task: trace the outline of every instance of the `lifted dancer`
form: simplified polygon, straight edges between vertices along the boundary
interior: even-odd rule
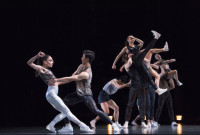
[[[180,82],[178,78],[178,71],[176,70],[171,70],[169,66],[169,62],[170,63],[177,61],[174,59],[166,60],[162,59],[162,57],[158,54],[156,54],[155,57],[156,60],[159,60],[152,65],[163,67],[161,69],[161,77],[162,77],[169,82],[170,86],[171,87],[175,87],[174,84],[173,78],[175,79],[178,86],[182,86],[184,84]]]
[[[58,95],[58,86],[60,85],[59,81],[57,84],[57,82],[53,84],[48,84],[48,81],[51,79],[55,79],[55,77],[53,73],[48,69],[51,68],[52,68],[54,62],[51,56],[46,54],[42,52],[39,52],[36,56],[32,57],[27,63],[29,66],[35,70],[36,70],[36,72],[41,78],[48,86],[48,88],[46,93],[46,97],[47,101],[58,111],[62,113],[61,114],[55,117],[46,128],[47,129],[50,131],[55,133],[56,131],[54,127],[56,123],[60,121],[60,117],[66,117],[79,126],[81,131],[87,131],[91,132],[90,128],[82,122],[75,117],[61,99]],[[34,62],[37,58],[37,64],[34,64]]]

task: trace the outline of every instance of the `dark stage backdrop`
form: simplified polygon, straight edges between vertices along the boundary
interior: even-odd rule
[[[199,67],[197,66],[199,62],[199,47],[200,37],[199,26],[200,22],[199,15],[200,2],[197,0],[183,0],[179,1],[161,0],[125,0],[121,1],[111,0],[83,0],[81,1],[75,0],[42,1],[28,0],[26,1],[5,1],[0,3],[1,45],[1,63],[2,73],[1,80],[0,127],[17,126],[45,126],[59,113],[45,100],[45,94],[47,87],[40,78],[34,77],[34,70],[27,66],[26,62],[40,51],[50,54],[53,58],[55,62],[52,70],[57,77],[70,76],[76,69],[81,62],[82,51],[86,49],[93,50],[96,54],[96,59],[92,64],[93,74],[92,89],[95,101],[97,101],[98,94],[107,81],[126,73],[119,73],[119,67],[123,64],[120,60],[117,65],[117,70],[112,70],[111,67],[115,57],[123,47],[126,37],[131,34],[143,40],[144,42],[144,48],[151,40],[153,36],[150,30],[155,30],[163,34],[154,47],[162,48],[166,40],[169,44],[170,51],[161,54],[164,59],[176,58],[176,62],[170,64],[171,69],[177,69],[180,81],[184,84],[182,87],[176,87],[171,93],[173,98],[173,102],[175,115],[179,114],[183,115],[183,123],[188,124],[200,124],[199,93]],[[118,105],[120,109],[120,123],[124,124],[124,117],[128,96],[129,88],[124,88],[111,97]],[[81,120],[87,124],[95,117],[83,103],[68,107]],[[63,97],[67,94],[75,91],[75,82],[60,86],[59,96]],[[169,124],[169,119],[167,109],[165,104],[160,120],[160,124]],[[138,113],[136,106],[134,106],[131,121]]]

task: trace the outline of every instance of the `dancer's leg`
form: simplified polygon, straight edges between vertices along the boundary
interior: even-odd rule
[[[144,122],[145,110],[146,106],[145,108],[146,98],[146,92],[144,88],[140,88],[142,89],[138,90],[138,100],[139,108],[140,118],[141,122]]]
[[[57,87],[52,86],[48,87],[48,90],[46,94],[46,98],[49,103],[57,110],[64,114],[69,120],[73,122],[79,126],[80,126],[80,130],[90,132],[92,132],[92,130],[90,130],[90,128],[74,116],[69,109],[64,103],[61,99],[61,98],[57,96],[58,92],[58,87]],[[54,127],[55,124],[56,123],[52,122],[47,126],[47,130],[50,124],[51,126],[49,127]]]
[[[150,62],[152,57],[152,56],[155,52],[156,55],[157,53],[169,51],[168,43],[166,42],[163,48],[156,48],[150,49],[146,56],[144,57],[147,58]]]
[[[174,80],[172,78],[168,80],[169,86],[169,90],[176,88],[175,87]]]
[[[108,115],[110,111],[109,110],[108,103],[106,102],[104,102],[100,104],[101,107],[104,112]],[[95,128],[96,126],[95,125],[98,120],[100,120],[100,118],[98,115],[96,118],[91,121],[90,122],[91,127]]]
[[[173,121],[174,123],[174,117],[173,104],[171,95],[169,91],[167,92],[168,96],[166,98],[166,102],[168,110],[168,112],[171,124]]]
[[[64,103],[61,99],[61,98],[56,95],[55,93],[51,92],[51,93],[47,95],[47,100],[56,110],[61,112],[62,113],[71,121],[77,124],[78,125],[82,124],[81,123],[81,121],[76,118],[71,112],[69,109]]]
[[[75,92],[71,93],[67,95],[63,98],[63,102],[68,106],[77,104],[84,101],[81,99],[80,98],[77,94],[78,93]]]
[[[156,53],[164,52],[164,48],[160,49],[150,49],[148,53],[146,54],[145,58],[147,58],[150,62],[152,57],[152,56],[155,52]]]
[[[70,105],[74,105],[83,101],[83,100],[79,98],[76,92],[72,92],[74,93],[71,93],[67,95],[63,98],[63,103],[64,101],[65,105],[70,106]],[[64,118],[65,124],[66,124],[70,122],[68,118],[66,117]]]
[[[114,114],[113,114],[115,122],[119,123],[118,122],[119,114],[119,108],[115,102],[113,100],[109,100],[108,102],[108,106],[114,110]]]
[[[138,88],[131,86],[130,85],[129,96],[128,103],[126,108],[125,117],[125,121],[128,122],[129,122],[129,121],[131,117],[132,109],[138,94]]]
[[[137,121],[140,120],[140,115],[137,115],[135,119],[131,122],[132,125],[137,126],[137,124],[138,126]]]
[[[146,94],[145,98],[146,96],[145,105],[145,110],[146,114],[145,112],[146,118],[148,120],[150,120],[150,106],[151,102],[150,97],[150,93],[149,88],[146,88]]]
[[[151,67],[149,67],[149,71],[152,76],[155,77],[155,83],[157,87],[159,87],[160,79],[160,75]]]
[[[151,32],[154,34],[154,38],[147,46],[144,51],[140,53],[137,57],[138,62],[141,63],[144,59],[144,58],[151,48],[153,48],[156,42],[159,38],[159,37],[162,35],[154,31]]]
[[[149,90],[150,94],[150,120],[154,120],[154,111],[155,97],[155,90],[150,86]]]
[[[138,62],[140,62],[141,63],[144,59],[148,52],[153,46],[154,48],[154,46],[157,41],[158,40],[154,38],[148,45],[145,49],[144,51],[139,54],[138,54],[137,58]],[[133,56],[134,58],[134,55]]]
[[[168,72],[168,78],[173,78],[174,77],[176,81],[177,85],[181,86],[183,84],[179,81],[178,76],[178,71],[176,70],[172,70]]]
[[[166,99],[166,95],[165,97],[166,93],[165,91],[165,93],[159,96],[158,97],[158,104],[155,116],[155,121],[158,122],[162,111],[163,105]]]
[[[84,102],[92,112],[98,116],[104,121],[109,124],[111,124],[113,128],[115,131],[119,131],[119,127],[110,119],[106,113],[98,109],[94,100],[92,97],[93,96],[80,96],[80,99],[81,97],[84,101]]]
[[[108,116],[106,113],[98,109],[94,100],[92,97],[93,96],[81,96],[81,98],[82,98],[84,102],[91,111],[98,116],[104,121],[109,124],[112,124],[113,122]]]
[[[146,106],[145,107],[146,99],[146,89],[144,88],[142,88],[138,90],[138,98],[139,110],[141,123],[141,127],[143,128],[147,128],[148,127],[145,123],[144,119]],[[149,108],[148,111],[149,113]]]

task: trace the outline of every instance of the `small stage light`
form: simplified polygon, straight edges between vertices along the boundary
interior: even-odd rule
[[[178,121],[182,121],[182,115],[176,115],[176,120]]]

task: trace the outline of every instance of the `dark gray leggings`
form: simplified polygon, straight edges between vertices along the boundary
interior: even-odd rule
[[[72,93],[63,98],[64,103],[68,106],[70,105],[74,105],[81,102],[84,102],[89,109],[96,115],[98,116],[104,121],[109,124],[112,124],[113,122],[108,116],[107,114],[97,108],[96,104],[92,96],[88,95],[89,96],[84,95],[86,96],[80,96],[79,96],[76,92]],[[65,123],[69,123],[69,119],[67,118],[64,119]]]

